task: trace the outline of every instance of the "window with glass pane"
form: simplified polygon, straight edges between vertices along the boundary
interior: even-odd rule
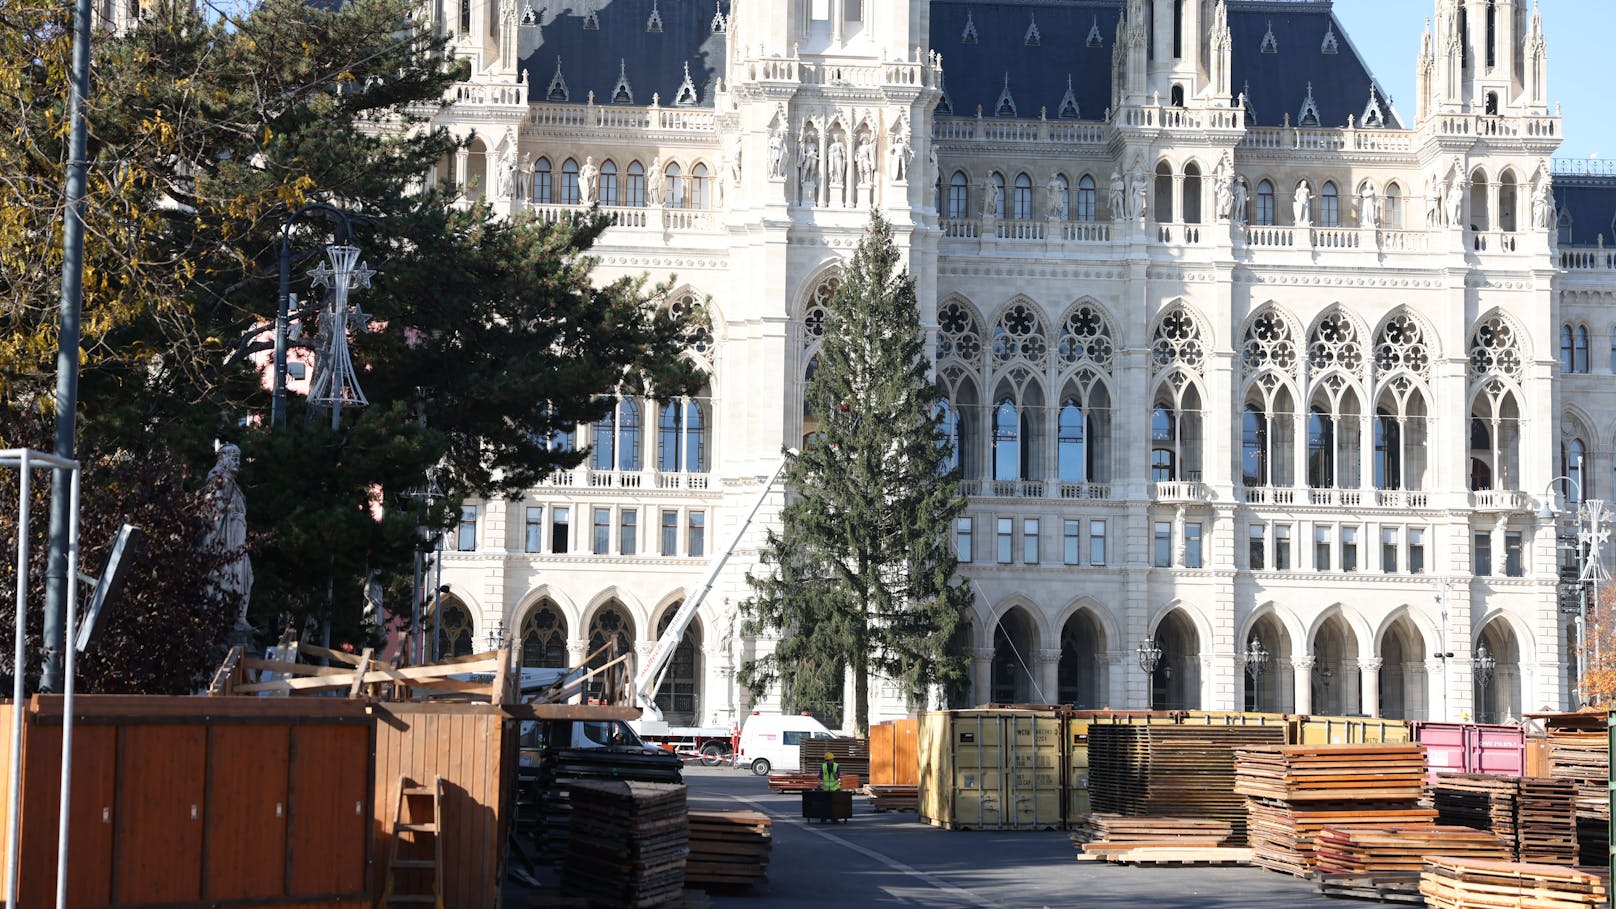
[[[1248,526],[1248,557],[1250,570],[1255,571],[1265,570],[1266,564],[1266,529],[1264,525],[1256,524]]]
[[[557,554],[564,554],[570,552],[570,509],[566,507],[553,507],[551,517],[551,552]]]
[[[524,552],[535,553],[542,551],[543,522],[543,506],[530,506],[525,508],[524,541]]]
[[[562,164],[561,181],[561,204],[576,205],[580,203],[579,173],[579,166],[576,160],[569,158]]]
[[[1031,218],[1032,206],[1032,188],[1030,178],[1024,173],[1017,176],[1015,182],[1013,206],[1013,218],[1017,220],[1027,220]]]
[[[1354,526],[1343,526],[1342,530],[1341,553],[1341,569],[1345,572],[1356,572],[1358,568],[1358,528]]]
[[[627,170],[624,186],[625,191],[623,205],[631,207],[645,207],[646,203],[645,192],[645,173],[643,165],[638,161],[632,161]]]
[[[1202,539],[1203,525],[1199,523],[1185,523],[1185,541],[1184,568],[1203,568],[1203,543]]]
[[[638,514],[637,509],[623,509],[619,516],[619,554],[627,556],[637,554],[638,525]]]
[[[1486,532],[1474,534],[1473,547],[1473,573],[1477,576],[1490,576],[1492,572],[1492,553],[1491,534]]]
[[[660,522],[660,554],[664,556],[677,556],[678,517],[680,513],[675,509],[665,509],[661,511]]]
[[[1339,226],[1339,195],[1336,185],[1332,182],[1326,182],[1323,187],[1319,203],[1319,223],[1321,227],[1332,228]]]
[[[693,558],[703,557],[705,553],[705,515],[703,511],[690,511],[688,519],[688,536],[687,555]]]
[[[1274,570],[1288,570],[1292,569],[1291,550],[1291,524],[1276,524],[1274,530]]]
[[[956,518],[955,539],[957,560],[962,563],[971,563],[973,555],[973,541],[974,519],[969,517]]]
[[[616,409],[613,408],[592,424],[591,441],[591,468],[595,470],[612,470],[616,440]]]
[[[1090,528],[1089,539],[1090,545],[1089,562],[1090,566],[1098,567],[1106,565],[1106,522],[1102,520],[1092,520],[1088,523]]]
[[[1422,528],[1410,528],[1408,543],[1408,569],[1410,573],[1417,574],[1425,573],[1425,540],[1426,530]]]
[[[641,444],[643,429],[640,406],[633,398],[622,398],[618,405],[618,469],[624,471],[637,471],[641,469]]]
[[[993,457],[994,463],[994,479],[1000,482],[1022,480],[1021,469],[1022,463],[1020,433],[1020,419],[1015,403],[1005,398],[994,409]]]
[[[1333,528],[1327,525],[1315,526],[1315,554],[1314,569],[1320,571],[1327,571],[1331,569],[1332,557],[1332,532]]]
[[[478,514],[476,505],[466,505],[461,507],[461,518],[458,526],[457,541],[457,549],[461,551],[475,551],[477,535],[476,536]]]
[[[1080,561],[1081,531],[1081,522],[1077,520],[1065,520],[1063,524],[1063,562],[1067,565],[1078,565]]]
[[[1023,564],[1034,565],[1039,564],[1040,546],[1040,524],[1039,519],[1028,518],[1023,520]]]
[[[1382,571],[1386,573],[1394,573],[1398,571],[1398,540],[1399,534],[1397,528],[1381,528],[1381,535]]]
[[[963,218],[968,217],[968,180],[963,172],[957,171],[951,176],[948,198],[948,218]]]
[[[608,159],[601,165],[598,182],[598,200],[602,206],[618,206],[618,175],[617,168],[614,162]]]
[[[609,508],[596,507],[593,511],[593,553],[598,555],[609,554],[610,548],[611,512]]]
[[[997,562],[1001,564],[1010,564],[1013,560],[1013,520],[1009,518],[1001,518],[997,520],[996,557]]]
[[[1171,567],[1171,522],[1153,522],[1153,567],[1164,568]]]
[[[1524,577],[1523,542],[1523,534],[1519,531],[1508,531],[1505,535],[1505,574],[1509,577]]]
[[[1078,190],[1077,221],[1095,221],[1097,217],[1097,204],[1096,185],[1094,179],[1090,176],[1086,175],[1079,179]]]
[[[553,177],[551,163],[547,157],[540,157],[535,163],[535,168],[532,187],[533,201],[539,204],[550,204],[553,200]]]
[[[1264,180],[1259,183],[1256,199],[1256,212],[1255,223],[1260,226],[1271,226],[1275,224],[1275,192],[1273,184],[1269,180]]]
[[[1086,482],[1088,461],[1086,433],[1087,421],[1083,412],[1076,401],[1068,399],[1060,408],[1058,420],[1058,465],[1059,477],[1062,482]]]

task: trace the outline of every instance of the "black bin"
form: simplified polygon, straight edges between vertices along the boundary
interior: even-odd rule
[[[845,821],[852,817],[852,793],[848,791],[831,791],[809,790],[802,793],[802,817],[806,819],[825,821]]]

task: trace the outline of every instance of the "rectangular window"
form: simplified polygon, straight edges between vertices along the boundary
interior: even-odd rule
[[[1186,523],[1185,528],[1185,539],[1184,568],[1203,568],[1203,552],[1202,535],[1203,525],[1199,523]]]
[[[1063,562],[1067,565],[1080,565],[1081,529],[1081,522],[1076,520],[1065,520],[1063,524]]]
[[[1474,534],[1473,573],[1477,576],[1490,576],[1492,572],[1492,553],[1491,534],[1486,532]]]
[[[999,518],[997,522],[997,541],[996,561],[1001,564],[1010,564],[1013,560],[1013,520],[1009,518]]]
[[[1102,520],[1090,520],[1089,525],[1090,529],[1089,538],[1090,544],[1089,565],[1096,567],[1104,566],[1106,562],[1106,522]]]
[[[690,511],[688,518],[687,556],[694,558],[705,557],[705,513],[701,511]]]
[[[476,505],[464,505],[461,509],[461,516],[457,531],[456,548],[461,551],[472,551],[476,550],[478,512]]]
[[[1315,553],[1314,568],[1318,571],[1330,571],[1332,560],[1332,527],[1328,525],[1315,526]]]
[[[972,561],[973,555],[973,542],[974,520],[969,517],[956,518],[956,557],[959,562],[968,563]]]
[[[543,506],[530,506],[525,509],[524,540],[524,551],[530,553],[542,552],[543,520]]]
[[[661,513],[661,556],[677,556],[678,513],[677,509],[664,509]]]
[[[1039,564],[1040,546],[1040,524],[1039,519],[1029,518],[1023,520],[1023,564],[1034,565]]]
[[[964,218],[968,216],[968,186],[963,182],[955,182],[950,184],[948,197],[949,203],[949,218]]]
[[[1358,526],[1342,526],[1341,553],[1341,570],[1345,572],[1356,572],[1358,568]]]
[[[602,206],[616,206],[618,202],[618,178],[615,170],[609,171],[603,170],[599,175],[599,181],[598,200]]]
[[[1265,526],[1260,524],[1255,524],[1248,527],[1248,554],[1250,571],[1265,571]]]
[[[1524,577],[1523,550],[1523,534],[1519,531],[1508,531],[1505,535],[1505,574],[1509,577]]]
[[[1398,528],[1381,528],[1381,538],[1382,572],[1387,573],[1394,573],[1398,571]]]
[[[618,552],[622,555],[637,555],[638,519],[637,509],[624,509],[620,512],[619,521],[619,541]]]
[[[1078,197],[1077,220],[1091,222],[1096,220],[1096,190],[1092,180],[1085,178],[1079,184]]]
[[[1164,568],[1171,567],[1171,530],[1172,526],[1170,522],[1153,522],[1153,567]]]
[[[570,509],[566,507],[554,507],[551,511],[551,553],[564,554],[570,552]]]
[[[625,177],[624,186],[625,192],[624,205],[631,207],[646,207],[645,190],[645,178],[642,167],[640,169],[636,161],[629,169]]]
[[[1291,548],[1291,534],[1292,528],[1290,524],[1276,524],[1274,528],[1275,541],[1274,566],[1275,570],[1288,570],[1292,569]]]
[[[1425,528],[1410,528],[1408,543],[1408,572],[1415,574],[1425,573]]]
[[[598,507],[593,509],[593,553],[599,555],[609,554],[610,548],[611,512],[609,508]]]
[[[850,22],[862,22],[862,0],[844,0],[845,19]]]

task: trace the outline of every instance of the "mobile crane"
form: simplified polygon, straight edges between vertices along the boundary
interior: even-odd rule
[[[787,455],[763,484],[750,508],[736,527],[726,546],[716,552],[701,580],[685,599],[636,675],[633,684],[633,703],[642,710],[642,718],[629,724],[645,743],[659,746],[687,757],[699,757],[705,764],[716,765],[730,759],[734,751],[733,730],[720,727],[678,727],[668,724],[655,700],[676,649],[696,612],[711,590],[728,559],[738,547],[761,507],[797,450],[788,448]]]

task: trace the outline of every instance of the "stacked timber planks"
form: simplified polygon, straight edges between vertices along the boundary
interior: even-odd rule
[[[1418,873],[1429,856],[1448,856],[1509,861],[1512,848],[1489,831],[1457,826],[1419,825],[1407,827],[1325,827],[1315,839],[1316,869],[1322,874],[1344,874],[1367,875],[1386,873]]]
[[[767,815],[747,810],[693,810],[689,810],[689,854],[686,864],[685,878],[688,886],[746,886],[766,880],[772,845],[772,821]]]
[[[682,899],[689,842],[689,826],[685,787],[681,784],[591,780],[574,782],[570,789],[573,810],[568,849],[562,867],[563,891],[568,895],[585,897],[598,907],[636,909],[659,906]]]
[[[1235,791],[1235,753],[1241,749],[1284,742],[1287,730],[1281,726],[1171,726],[1091,725],[1088,735],[1089,789],[1092,807],[1097,812],[1139,817],[1167,817],[1221,820],[1231,825],[1233,845],[1244,845],[1246,816],[1243,800]]]
[[[1517,859],[1521,862],[1562,865],[1576,865],[1577,858],[1576,784],[1571,781],[1537,777],[1523,777],[1518,781],[1519,791],[1517,802]]]
[[[1430,860],[1422,873],[1420,889],[1430,909],[1471,909],[1477,907],[1504,909],[1573,909],[1606,906],[1608,883],[1607,875],[1551,865],[1458,858],[1438,857]]]
[[[767,784],[772,791],[787,793],[795,793],[819,789],[821,782],[817,772],[795,771],[776,771],[769,774]],[[850,773],[844,773],[839,776],[839,783],[842,790],[850,791],[859,787],[859,777]]]
[[[1610,818],[1608,784],[1609,768],[1609,733],[1602,729],[1596,732],[1581,728],[1557,728],[1551,723],[1549,731],[1551,777],[1572,781],[1577,788],[1575,800],[1579,863],[1588,866],[1604,866],[1609,860],[1609,826]]]
[[[1441,774],[1433,785],[1432,795],[1439,823],[1490,831],[1514,849],[1517,840],[1519,785],[1518,778],[1492,774],[1460,774]],[[1518,854],[1508,857],[1512,860],[1518,858]]]
[[[849,737],[806,738],[799,744],[799,768],[804,772],[812,772],[816,777],[826,752],[833,754],[840,767],[840,774],[855,776],[862,781],[870,779],[870,745],[867,740]]]
[[[1301,877],[1313,872],[1315,838],[1328,826],[1405,827],[1432,823],[1437,812],[1420,806],[1426,769],[1423,749],[1418,744],[1380,744],[1265,747],[1243,750],[1238,754],[1235,791],[1247,797],[1250,839],[1256,865]]]
[[[651,752],[641,748],[619,747],[543,751],[531,785],[536,798],[529,798],[528,806],[536,815],[529,820],[537,825],[541,859],[550,862],[562,855],[567,848],[570,812],[569,786],[580,780],[634,780],[643,782],[682,783],[682,763],[677,756],[666,752]]]
[[[1116,863],[1162,865],[1247,864],[1251,857],[1251,850],[1227,845],[1232,835],[1232,827],[1228,821],[1190,818],[1127,817],[1110,814],[1090,814],[1075,820],[1071,838],[1077,846],[1079,860],[1103,860]]]
[[[864,786],[864,792],[868,798],[871,808],[877,812],[896,811],[918,811],[919,796],[918,787],[913,785],[871,785]]]

